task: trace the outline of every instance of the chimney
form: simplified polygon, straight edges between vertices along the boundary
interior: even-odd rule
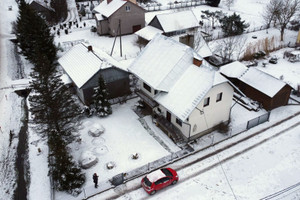
[[[107,4],[108,4],[113,1],[111,0],[107,0]]]
[[[199,67],[202,65],[202,60],[198,58],[197,59],[194,55],[193,62],[193,64]]]
[[[93,49],[91,45],[89,46],[88,47],[88,52],[91,52],[89,51],[93,52]]]

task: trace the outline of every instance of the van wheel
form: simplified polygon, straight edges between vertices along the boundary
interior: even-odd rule
[[[172,185],[175,185],[177,182],[177,180],[174,180],[172,183]]]
[[[154,189],[150,194],[150,195],[154,195],[156,192]]]

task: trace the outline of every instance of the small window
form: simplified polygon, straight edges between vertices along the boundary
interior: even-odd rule
[[[128,12],[130,12],[130,6],[128,4],[126,7],[125,5],[125,10]]]
[[[220,94],[217,94],[216,102],[218,102],[222,100],[222,93],[218,93]]]
[[[180,126],[182,126],[182,121],[180,119],[176,118],[176,123]]]
[[[143,83],[143,87],[148,91],[151,93],[151,87],[145,83]]]
[[[204,100],[204,107],[209,105],[210,99],[210,97],[206,98]]]

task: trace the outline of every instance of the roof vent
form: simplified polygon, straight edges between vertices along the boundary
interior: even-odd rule
[[[93,50],[92,46],[88,46],[88,52],[91,52],[89,51],[93,52]]]

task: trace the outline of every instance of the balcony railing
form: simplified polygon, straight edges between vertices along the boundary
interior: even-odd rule
[[[141,90],[137,90],[136,93],[146,104],[152,108],[156,107],[157,105],[158,107],[158,103],[152,99],[152,98],[147,95],[142,91]]]
[[[184,141],[183,135],[181,131],[174,125],[165,118],[165,117],[161,115],[156,118],[156,121],[161,128],[168,132],[168,136],[176,143],[180,143],[180,142]]]

